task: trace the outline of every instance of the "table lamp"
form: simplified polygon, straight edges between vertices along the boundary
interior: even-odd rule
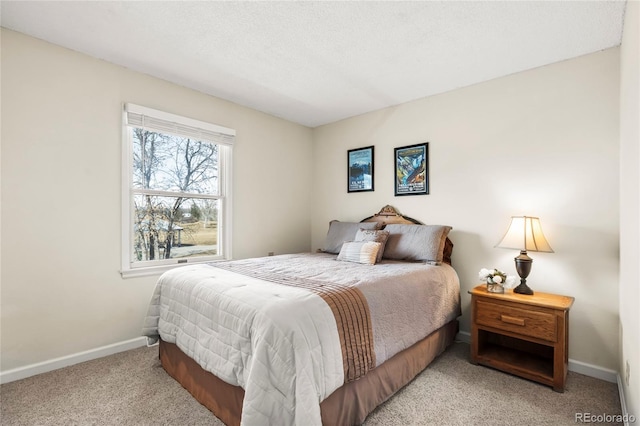
[[[520,294],[531,295],[535,293],[526,285],[526,279],[531,270],[532,264],[532,259],[527,255],[527,251],[548,252],[553,252],[542,231],[539,218],[527,216],[512,216],[510,225],[507,231],[501,240],[495,247],[503,248],[516,249],[520,250],[520,255],[515,258],[516,270],[521,279],[520,283],[513,291]]]

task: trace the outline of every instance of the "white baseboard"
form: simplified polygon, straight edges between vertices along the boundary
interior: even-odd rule
[[[455,341],[471,344],[471,337],[469,332],[459,331],[455,338]]]
[[[620,401],[621,405],[621,409],[623,417],[624,426],[629,426],[630,424],[631,417],[628,412],[627,409],[625,397],[624,388],[621,376],[618,373],[617,377],[617,381]],[[635,418],[633,418],[633,422],[635,423]]]
[[[613,383],[617,383],[617,378],[618,374],[616,371],[609,369],[589,364],[571,359],[569,359],[568,364],[568,370],[574,372]]]
[[[79,363],[103,357],[117,353],[141,347],[146,345],[147,341],[144,336],[133,339],[62,357],[2,372],[0,372],[0,383],[7,383],[58,369]],[[618,384],[622,402],[623,398],[622,387],[618,373],[616,371],[569,359],[569,370],[581,374]],[[456,337],[456,341],[467,343],[471,343],[471,337],[469,332],[460,331]]]
[[[618,374],[616,371],[593,365],[571,359],[568,360],[568,370],[574,372],[599,379],[613,383],[618,383]],[[460,331],[456,337],[456,341],[471,344],[471,337],[469,332]]]
[[[144,346],[148,343],[146,337],[138,337],[138,338],[116,343],[86,351],[34,364],[29,365],[6,371],[0,372],[0,384],[7,383],[23,379],[29,377],[87,361],[104,357],[110,355]]]

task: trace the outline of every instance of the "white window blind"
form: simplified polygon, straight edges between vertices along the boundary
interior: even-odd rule
[[[190,137],[199,140],[212,142],[217,144],[230,146],[233,145],[235,137],[235,130],[212,124],[172,114],[129,103],[125,104],[126,124],[130,126],[143,128],[146,130],[172,134],[177,136]]]

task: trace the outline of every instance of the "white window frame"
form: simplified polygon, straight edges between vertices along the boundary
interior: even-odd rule
[[[231,260],[232,201],[231,180],[232,150],[236,132],[232,129],[125,102],[123,109],[122,168],[122,245],[121,274],[123,278],[159,274],[167,270],[187,264],[203,263],[218,260]],[[220,203],[218,221],[218,244],[220,251],[217,255],[178,259],[165,259],[141,262],[132,262],[134,212],[133,207],[133,195],[142,191],[133,188],[133,142],[130,127],[144,128],[153,131],[212,142],[219,146],[219,173],[219,195],[206,195],[202,198],[218,199]],[[162,191],[143,191],[155,195],[175,195]]]

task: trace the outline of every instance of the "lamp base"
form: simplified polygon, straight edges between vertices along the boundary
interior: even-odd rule
[[[526,279],[530,272],[532,264],[532,260],[527,254],[526,250],[521,250],[520,255],[515,258],[516,270],[521,279],[520,284],[512,292],[527,295],[534,295],[533,291],[528,287],[526,283]]]
[[[528,287],[526,283],[527,282],[522,281],[518,286],[513,289],[514,294],[515,293],[527,295],[532,295],[534,294],[533,290]]]

